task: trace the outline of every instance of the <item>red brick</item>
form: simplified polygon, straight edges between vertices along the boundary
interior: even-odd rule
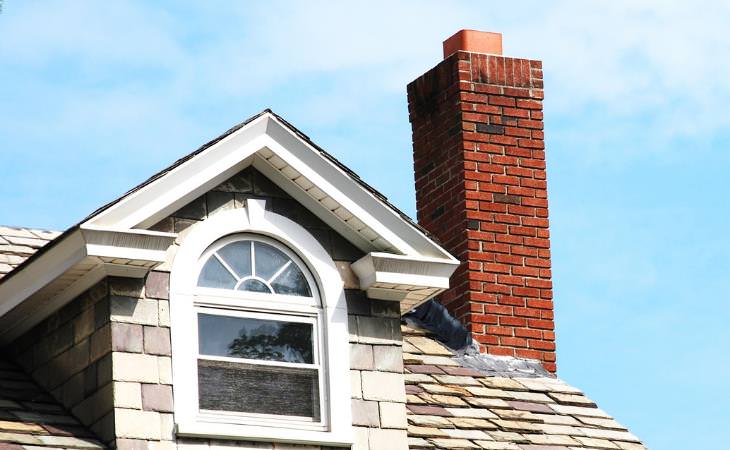
[[[527,327],[527,319],[518,317],[506,316],[498,316],[499,322],[498,320],[499,325],[518,327]]]
[[[555,343],[553,312],[543,115],[542,66],[540,62],[498,56],[459,52],[442,62],[409,87],[409,112],[413,130],[417,209],[421,224],[434,234],[450,252],[465,262],[452,276],[450,289],[441,295],[441,300],[454,315],[465,323],[485,351],[494,354],[531,358],[541,360],[548,370],[555,370]],[[449,205],[448,214],[431,218],[434,211],[442,205]]]
[[[499,337],[499,343],[506,346],[515,347],[528,348],[528,342],[526,339],[514,337]]]
[[[531,359],[537,359],[537,360],[541,359],[542,355],[542,353],[538,351],[532,350],[522,349],[518,349],[515,353],[517,357]]]
[[[488,347],[487,352],[490,354],[501,356],[515,356],[516,353],[514,349],[506,347]]]
[[[498,340],[497,336],[488,334],[474,334],[473,337],[476,340],[480,343],[484,344],[493,345],[497,345],[499,341]]]
[[[526,338],[530,338],[539,339],[543,338],[543,332],[539,330],[532,329],[526,328],[516,328],[515,331],[515,336]]]
[[[487,333],[490,334],[504,336],[512,336],[513,334],[513,330],[511,327],[493,326],[488,326],[487,329]]]
[[[528,326],[532,328],[545,329],[552,330],[554,329],[554,325],[553,321],[549,320],[528,319]]]
[[[528,343],[529,347],[534,349],[545,350],[555,350],[555,343],[542,340],[529,340]]]

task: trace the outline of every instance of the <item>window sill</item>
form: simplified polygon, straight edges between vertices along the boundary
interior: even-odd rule
[[[336,432],[306,430],[245,425],[225,423],[193,422],[176,423],[177,435],[181,437],[195,437],[199,438],[241,440],[317,445],[323,445],[350,448],[353,442],[352,434],[350,428]]]

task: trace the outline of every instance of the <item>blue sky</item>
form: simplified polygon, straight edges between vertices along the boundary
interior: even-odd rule
[[[441,41],[462,27],[503,32],[506,55],[544,60],[546,83],[545,109],[549,188],[560,377],[579,387],[655,449],[719,448],[730,420],[726,374],[730,372],[729,254],[728,167],[730,160],[730,33],[730,6],[727,2],[605,1],[504,2],[382,1],[357,2],[113,2],[4,0],[0,26],[0,224],[63,229],[234,124],[270,106],[351,167],[408,213],[415,215],[405,85],[441,60]]]

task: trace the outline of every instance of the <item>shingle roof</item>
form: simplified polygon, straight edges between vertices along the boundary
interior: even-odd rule
[[[0,279],[14,269],[39,249],[61,234],[59,232],[36,229],[0,226]]]
[[[38,386],[16,365],[0,358],[0,449],[6,450],[76,449],[99,449],[104,447],[76,420],[72,417]]]
[[[476,370],[465,365],[465,357],[457,355],[427,335],[425,331],[403,326],[409,449],[566,450],[589,449],[610,449],[633,450],[645,449],[637,437],[599,408],[579,390],[543,371],[533,369],[530,364],[505,364],[506,358],[477,355],[481,367],[494,366],[495,370]]]

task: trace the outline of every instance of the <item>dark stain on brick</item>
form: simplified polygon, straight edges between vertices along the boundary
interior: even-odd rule
[[[497,134],[501,135],[505,133],[504,127],[499,125],[478,123],[476,125],[476,131],[482,133]]]
[[[520,204],[520,197],[515,195],[508,194],[504,194],[495,193],[493,196],[494,201],[498,203],[506,203],[518,205]]]
[[[428,174],[432,169],[433,171],[434,166],[433,162],[430,162],[427,164],[422,168],[420,170],[418,174],[419,177]]]
[[[503,125],[510,126],[517,126],[518,122],[516,118],[504,116],[501,116],[501,122]]]
[[[442,206],[438,206],[431,214],[431,219],[435,219],[441,216],[444,212],[444,207]]]

